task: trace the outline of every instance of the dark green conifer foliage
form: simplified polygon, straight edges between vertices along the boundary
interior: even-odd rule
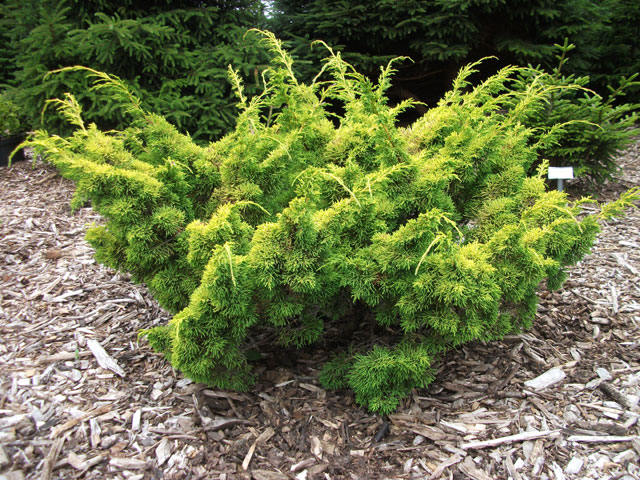
[[[547,68],[553,67],[553,45],[567,37],[581,47],[574,54],[574,62],[585,68],[593,62],[595,41],[585,45],[580,40],[587,35],[595,36],[603,11],[598,0],[512,0],[508,1],[484,0],[376,0],[358,1],[336,0],[274,0],[275,16],[271,21],[276,32],[291,44],[294,53],[307,60],[316,60],[322,56],[322,51],[309,52],[308,46],[313,40],[322,39],[331,45],[344,50],[345,59],[371,78],[376,77],[379,66],[398,56],[406,56],[414,60],[398,66],[399,72],[394,81],[394,87],[389,93],[398,98],[415,96],[430,103],[448,89],[459,68],[463,65],[491,55],[499,57],[503,65],[512,64],[541,64]],[[311,79],[314,74],[312,66],[298,66],[306,79]]]
[[[590,87],[596,90],[605,97],[609,94],[609,87],[617,88],[620,77],[628,78],[640,71],[640,3],[635,0],[603,0],[597,2],[597,21],[591,23],[589,28],[582,37],[572,39],[573,43],[579,42],[580,46],[586,51],[590,52],[590,61],[573,65],[568,65],[567,73],[590,77]],[[625,96],[622,100],[633,103],[640,103],[640,85],[625,92]]]
[[[538,84],[524,92],[505,88],[522,69],[507,67],[473,89],[467,80],[475,67],[465,67],[444,99],[409,128],[395,128],[397,117],[412,101],[389,107],[386,94],[394,64],[382,69],[377,84],[370,81],[330,50],[323,69],[330,79],[305,85],[294,76],[291,57],[271,34],[265,33],[274,60],[265,74],[265,92],[248,100],[236,71],[230,72],[241,110],[235,131],[206,148],[199,148],[160,117],[142,110],[121,81],[93,72],[98,88],[126,106],[131,126],[121,132],[101,132],[94,126],[85,126],[73,97],[55,104],[78,128],[71,138],[50,137],[42,131],[30,142],[67,176],[78,181],[77,201],[89,200],[108,222],[91,230],[88,237],[102,262],[133,272],[138,280],[147,282],[162,304],[176,313],[170,323],[144,332],[152,346],[192,379],[222,388],[245,390],[253,382],[247,358],[254,328],[272,328],[282,344],[297,347],[314,343],[330,326],[334,329],[356,314],[358,326],[375,323],[390,333],[365,344],[355,344],[326,364],[319,378],[327,388],[352,388],[359,403],[378,413],[390,413],[413,388],[426,386],[434,377],[433,363],[443,351],[472,340],[488,341],[530,326],[536,310],[536,289],[545,278],[554,289],[562,284],[565,268],[587,254],[598,230],[597,216],[581,216],[580,202],[570,203],[564,193],[545,191],[544,164],[538,176],[526,176],[544,136],[535,136],[520,121],[545,104],[548,87]],[[633,191],[603,208],[602,217],[619,214],[637,195]],[[344,114],[330,121],[324,105],[330,100],[344,104]]]
[[[187,0],[116,1],[108,0],[5,0],[0,7],[0,41],[0,61],[3,67],[0,80],[15,86],[14,96],[34,127],[41,126],[56,131],[64,127],[56,118],[46,117],[42,126],[40,114],[46,99],[62,95],[66,91],[73,91],[85,109],[86,120],[96,122],[103,128],[124,128],[122,113],[109,101],[99,101],[90,93],[84,76],[71,73],[65,75],[47,76],[49,70],[76,65],[84,65],[116,75],[123,79],[142,101],[146,109],[161,114],[183,132],[189,132],[193,138],[205,141],[220,137],[234,126],[235,110],[226,76],[227,65],[232,63],[250,83],[248,88],[255,91],[258,84],[257,69],[264,59],[252,37],[243,38],[247,29],[261,25],[263,21],[262,6],[258,0],[241,0],[202,2]]]
[[[639,73],[635,73],[628,78],[623,76],[617,79],[615,88],[610,86],[609,96],[605,99],[590,89],[589,76],[564,75],[564,69],[571,60],[567,54],[575,48],[565,39],[564,45],[556,45],[558,64],[550,74],[538,69],[526,69],[512,87],[523,91],[538,83],[548,88],[547,103],[537,110],[532,109],[528,118],[523,119],[523,123],[531,128],[544,131],[554,127],[557,131],[553,141],[540,149],[539,154],[544,158],[548,158],[554,166],[573,166],[576,176],[588,178],[593,181],[600,182],[611,178],[618,168],[616,158],[620,151],[628,145],[639,132],[636,127],[640,105],[618,101],[640,84],[637,80]]]

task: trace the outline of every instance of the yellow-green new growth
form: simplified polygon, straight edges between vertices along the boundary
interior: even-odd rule
[[[619,214],[637,198],[637,190],[624,194],[618,202],[603,206],[599,216],[579,216],[581,202],[571,203],[563,193],[545,191],[545,162],[534,177],[526,174],[538,159],[535,132],[518,121],[547,104],[546,89],[538,86],[512,92],[509,87],[520,69],[505,68],[472,90],[468,81],[473,65],[462,71],[451,94],[408,128],[396,128],[398,114],[409,105],[389,106],[385,95],[393,64],[383,69],[377,86],[331,51],[322,72],[326,77],[309,87],[296,81],[290,56],[272,34],[263,34],[275,58],[264,78],[264,93],[247,101],[238,77],[229,70],[243,109],[235,131],[206,148],[199,147],[158,116],[145,112],[116,79],[88,70],[104,93],[126,102],[135,122],[123,132],[101,132],[80,122],[79,107],[70,100],[55,103],[79,128],[75,135],[65,140],[39,132],[30,143],[78,185],[77,202],[89,200],[108,222],[92,229],[86,234],[100,262],[132,273],[136,281],[146,282],[161,304],[176,314],[168,324],[143,331],[151,345],[191,379],[222,388],[246,390],[253,380],[248,356],[256,347],[252,334],[269,330],[282,346],[301,347],[314,343],[329,331],[345,337],[354,329],[378,333],[363,340],[359,334],[323,368],[320,379],[327,388],[352,388],[359,403],[378,413],[391,413],[413,388],[423,388],[434,379],[433,364],[444,351],[466,342],[493,340],[531,325],[536,311],[536,290],[544,279],[554,289],[564,282],[565,268],[587,254],[598,230],[597,219]],[[326,112],[325,99],[341,102],[342,114]]]

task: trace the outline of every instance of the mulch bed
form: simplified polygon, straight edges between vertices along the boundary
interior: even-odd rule
[[[384,419],[358,408],[351,393],[324,391],[317,382],[318,369],[331,352],[313,348],[278,357],[275,352],[255,366],[258,382],[248,393],[214,391],[185,379],[136,336],[140,329],[167,322],[170,316],[156,305],[144,286],[132,284],[127,276],[97,264],[83,236],[87,225],[102,221],[89,207],[72,213],[69,204],[74,185],[58,176],[50,166],[23,162],[0,171],[0,479],[40,478],[133,479],[475,479],[638,479],[640,369],[640,214],[635,210],[622,219],[606,223],[592,254],[572,269],[570,278],[559,292],[542,291],[536,325],[528,332],[489,344],[470,344],[448,354],[441,363],[437,380],[425,391],[415,391],[396,413]],[[640,184],[640,144],[636,143],[622,155],[620,178],[594,192],[602,199],[612,198],[626,187]],[[550,376],[550,386],[538,385]]]

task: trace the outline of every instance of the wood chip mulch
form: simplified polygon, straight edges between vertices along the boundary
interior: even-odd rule
[[[169,317],[150,296],[145,287],[131,283],[127,276],[97,264],[83,236],[87,226],[102,219],[88,207],[72,213],[68,206],[74,187],[41,162],[22,162],[0,172],[0,480],[9,479],[310,479],[556,479],[640,479],[640,408],[640,214],[637,210],[605,225],[592,254],[571,270],[570,278],[559,292],[542,291],[537,323],[531,331],[489,344],[470,344],[445,356],[436,381],[426,391],[415,391],[397,412],[385,419],[358,408],[350,392],[327,392],[317,382],[318,369],[330,352],[310,349],[282,358],[268,358],[255,366],[259,382],[246,394],[210,390],[183,378],[136,336],[139,329],[167,322]],[[595,192],[604,200],[640,182],[640,142],[622,153],[620,178]]]

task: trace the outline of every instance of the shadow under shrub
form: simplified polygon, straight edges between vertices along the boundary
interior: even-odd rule
[[[131,127],[119,132],[103,132],[81,120],[80,108],[71,95],[53,104],[78,128],[69,139],[39,132],[30,144],[77,184],[74,205],[89,201],[107,220],[106,225],[92,228],[87,235],[100,262],[133,273],[135,280],[146,283],[161,303],[175,314],[170,323],[142,332],[154,348],[192,379],[225,389],[246,389],[253,382],[247,355],[253,352],[252,333],[270,327],[283,346],[300,347],[317,341],[329,326],[349,321],[359,311],[361,329],[369,319],[390,332],[367,347],[348,348],[326,364],[319,378],[327,388],[352,388],[359,403],[376,412],[391,413],[412,388],[425,386],[434,378],[433,362],[446,350],[473,340],[488,341],[531,326],[537,306],[536,288],[545,278],[553,289],[563,284],[566,266],[576,262],[589,251],[598,230],[596,215],[578,217],[583,200],[571,204],[563,192],[545,191],[544,164],[534,177],[526,173],[538,158],[538,147],[551,139],[522,125],[529,112],[545,104],[548,88],[536,85],[524,92],[505,88],[522,69],[509,66],[473,89],[466,81],[474,66],[464,68],[441,103],[408,128],[396,128],[396,118],[412,101],[390,107],[385,96],[393,72],[392,63],[383,69],[375,85],[330,50],[321,75],[311,86],[299,83],[292,71],[292,59],[271,34],[264,33],[274,58],[264,77],[264,93],[247,100],[237,73],[229,70],[241,111],[235,131],[203,149],[158,116],[144,110],[119,79],[91,71],[96,88],[124,106]],[[635,197],[633,192],[602,208],[601,217],[619,214]],[[343,102],[344,114],[334,119],[324,110],[327,100]]]

